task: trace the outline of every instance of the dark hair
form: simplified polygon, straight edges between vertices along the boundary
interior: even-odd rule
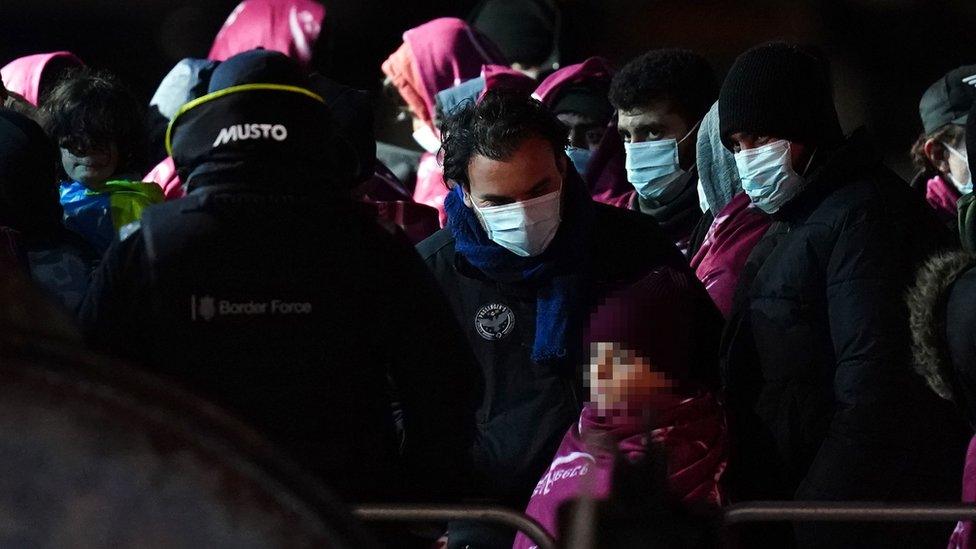
[[[83,151],[115,142],[119,152],[120,164],[118,172],[143,170],[148,147],[145,110],[142,104],[127,87],[111,74],[82,68],[73,70],[52,89],[41,107],[41,115],[44,129],[57,146]]]
[[[626,111],[646,107],[656,101],[669,100],[675,103],[680,113],[689,120],[700,120],[718,97],[718,85],[712,68],[703,57],[689,50],[679,49],[660,49],[648,52],[630,61],[613,78],[609,93],[610,101],[616,109]]]
[[[445,180],[456,182],[466,189],[469,185],[467,170],[472,156],[476,154],[495,160],[508,159],[525,140],[534,137],[545,139],[550,143],[555,155],[562,155],[567,144],[568,130],[542,103],[523,93],[502,89],[488,91],[480,102],[465,101],[445,120],[442,131],[442,149]]]
[[[951,147],[956,147],[963,143],[966,135],[965,129],[963,126],[955,124],[947,124],[929,133],[922,133],[913,145],[910,152],[913,163],[918,169],[928,173],[934,174],[939,171],[931,162],[926,155],[924,149],[925,144],[929,139],[933,139],[941,143],[948,143]]]

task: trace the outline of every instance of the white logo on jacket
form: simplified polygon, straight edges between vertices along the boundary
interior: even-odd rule
[[[251,123],[247,124],[237,124],[221,129],[213,144],[214,148],[231,142],[235,142],[241,140],[264,139],[272,139],[279,142],[286,140],[288,135],[287,128],[281,124],[266,124]]]
[[[510,333],[514,327],[515,317],[512,309],[503,304],[493,303],[480,308],[475,315],[475,326],[478,333],[486,340],[498,340]]]
[[[585,476],[589,472],[591,464],[595,464],[596,460],[591,454],[583,452],[573,452],[565,456],[555,458],[547,472],[538,483],[532,494],[533,497],[539,495],[545,495],[549,493],[553,485],[561,480],[565,479]],[[559,469],[561,465],[574,462],[580,459],[584,459],[583,463],[570,467]]]

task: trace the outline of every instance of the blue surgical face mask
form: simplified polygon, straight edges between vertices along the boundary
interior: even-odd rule
[[[970,194],[973,190],[972,174],[967,169],[967,176],[966,180],[961,182],[956,180],[956,179],[951,173],[947,173],[948,178],[962,195]],[[951,154],[955,155],[963,161],[968,168],[969,165],[967,153],[962,153],[944,142],[943,144]]]
[[[494,242],[521,257],[537,256],[545,251],[557,232],[561,219],[561,188],[553,192],[533,199],[498,206],[478,207],[471,201],[472,206],[488,236]]]
[[[586,175],[589,163],[592,157],[592,153],[591,149],[574,147],[571,146],[566,148],[566,153],[572,162],[577,172],[582,176]]]
[[[768,214],[775,213],[803,190],[805,183],[803,178],[793,170],[790,149],[790,143],[785,140],[778,140],[763,146],[734,153],[737,170],[744,190],[756,206]]]
[[[669,191],[685,172],[680,168],[678,146],[693,133],[698,126],[697,122],[680,141],[673,138],[635,143],[625,143],[625,164],[629,182],[633,185],[640,196],[650,200],[659,199]]]

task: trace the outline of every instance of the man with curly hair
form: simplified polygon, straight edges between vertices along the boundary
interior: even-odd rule
[[[629,62],[614,76],[608,97],[617,111],[619,132],[624,142],[628,180],[636,190],[630,201],[630,208],[652,216],[662,227],[683,252],[693,251],[692,235],[703,214],[700,207],[696,161],[697,132],[701,121],[717,97],[718,88],[712,68],[704,58],[688,50],[674,49],[661,49],[648,52]]]

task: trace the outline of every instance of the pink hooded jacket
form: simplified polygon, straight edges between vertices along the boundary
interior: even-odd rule
[[[584,178],[595,201],[618,207],[629,208],[635,189],[628,183],[624,163],[624,147],[618,132],[615,121],[611,121],[601,142],[591,159],[588,171]],[[614,72],[604,58],[592,57],[582,63],[568,66],[553,73],[540,84],[532,95],[551,108],[561,91],[566,85],[589,81],[604,82],[608,87]]]
[[[967,450],[966,458],[963,472],[962,501],[966,503],[976,503],[976,435],[971,440]],[[963,521],[958,523],[950,538],[948,549],[976,549],[976,533],[973,529],[973,523],[969,521]]]
[[[957,188],[951,183],[947,181],[940,175],[936,175],[928,180],[926,186],[926,199],[928,203],[935,211],[940,220],[946,223],[954,223],[957,218],[957,203],[961,195]]]
[[[434,123],[436,93],[481,75],[482,65],[505,64],[503,57],[489,40],[457,18],[439,18],[409,30],[403,34],[403,43],[382,65],[382,71],[391,80],[414,115],[437,133]],[[443,170],[434,154],[426,153],[421,157],[414,194],[415,201],[436,208],[439,212],[442,226],[446,221],[443,202],[448,190],[443,178]]]
[[[307,66],[311,63],[315,45],[319,38],[326,13],[325,7],[313,0],[243,0],[231,13],[218,33],[208,55],[208,59],[222,61],[236,54],[259,47],[281,52]]]
[[[7,90],[20,95],[37,108],[42,91],[40,88],[44,71],[52,61],[58,61],[79,67],[85,65],[78,57],[67,51],[55,52],[31,55],[15,59],[0,69],[0,76]]]
[[[633,462],[644,457],[653,443],[663,450],[667,457],[668,486],[671,493],[683,503],[707,503],[717,507],[723,503],[723,494],[718,481],[726,468],[727,435],[724,413],[712,395],[706,393],[683,401],[675,406],[655,412],[653,425],[648,429],[637,423],[618,416],[601,417],[589,405],[583,409],[578,423],[572,426],[566,434],[550,466],[535,487],[525,513],[536,520],[553,536],[558,536],[558,510],[563,503],[586,494],[596,499],[606,499],[611,493],[616,453]],[[512,549],[528,549],[536,547],[527,536],[519,532]],[[616,448],[608,447],[607,443],[615,444]]]
[[[747,194],[740,192],[719,212],[709,229],[702,245],[691,261],[691,266],[722,314],[727,318],[730,313],[740,273],[753,248],[766,232],[771,223],[771,218],[753,206]]]

